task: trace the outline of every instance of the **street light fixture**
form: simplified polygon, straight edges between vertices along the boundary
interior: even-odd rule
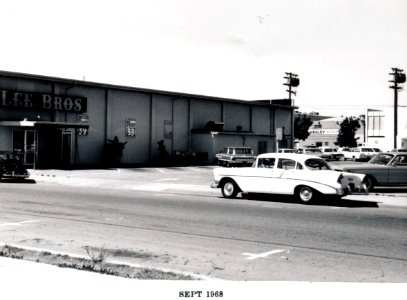
[[[292,87],[298,87],[300,83],[300,78],[299,80],[298,75],[290,72],[286,72],[284,78],[287,79],[287,82],[282,85],[288,85],[288,90],[285,90],[289,93],[289,97],[290,103],[292,98],[291,95],[292,94],[296,95],[296,91],[294,91],[293,92]],[[292,104],[293,106],[293,103]]]

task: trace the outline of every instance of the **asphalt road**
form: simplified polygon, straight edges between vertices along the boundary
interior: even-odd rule
[[[159,192],[155,191],[147,192],[125,189],[106,189],[87,186],[73,186],[39,182],[35,184],[25,184],[2,182],[0,186],[0,242],[86,256],[85,247],[90,247],[96,253],[103,248],[107,253],[107,260],[131,263],[202,274],[216,278],[236,280],[329,281],[354,282],[407,282],[407,208],[392,206],[379,207],[369,202],[344,202],[340,204],[307,206],[291,202],[288,198],[274,196],[268,199],[246,199],[226,200],[215,194],[201,195]]]

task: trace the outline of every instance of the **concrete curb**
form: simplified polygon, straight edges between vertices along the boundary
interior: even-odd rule
[[[124,262],[122,261],[112,260],[106,259],[106,263],[118,265],[126,265],[130,267],[146,269],[155,270],[163,272],[171,272],[173,273],[192,277],[196,279],[205,280],[216,280],[218,281],[223,280],[217,278],[195,273],[176,270],[156,267]],[[43,248],[29,247],[21,245],[15,244],[10,244],[0,243],[0,247],[4,247],[6,246],[18,248],[20,249],[32,251],[40,253],[41,252],[46,252],[50,253],[54,255],[65,256],[76,258],[85,259],[89,259],[89,257],[84,255],[80,255],[72,253],[55,251]],[[132,279],[118,276],[111,275],[109,276],[117,277],[125,279]],[[28,261],[23,259],[20,260],[28,263],[33,261]],[[77,270],[80,271],[86,272],[86,270]]]

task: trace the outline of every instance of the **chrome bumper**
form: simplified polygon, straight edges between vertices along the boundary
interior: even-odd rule
[[[353,186],[349,185],[344,189],[345,193],[345,195],[365,195],[369,194],[369,192],[366,186],[367,185],[362,184],[361,186]]]
[[[212,188],[219,188],[219,184],[214,182],[215,183],[213,183],[209,186]]]
[[[29,177],[31,175],[27,172],[23,174],[13,172],[11,173],[4,173],[2,176],[2,178],[20,178],[24,179]]]

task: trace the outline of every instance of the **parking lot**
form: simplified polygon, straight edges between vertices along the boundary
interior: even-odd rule
[[[213,180],[212,169],[218,166],[191,166],[191,167],[141,168],[96,169],[78,170],[29,170],[31,175],[29,178],[37,183],[58,184],[82,187],[95,187],[103,189],[117,189],[139,191],[145,191],[165,193],[175,193],[201,195],[218,197],[222,195],[219,189],[212,189],[210,186]],[[398,205],[407,206],[407,187],[380,187],[369,193],[369,195],[355,195],[344,197],[347,199],[361,201],[374,201],[380,204],[391,205]],[[355,163],[350,161],[335,161],[330,163],[333,167]]]

